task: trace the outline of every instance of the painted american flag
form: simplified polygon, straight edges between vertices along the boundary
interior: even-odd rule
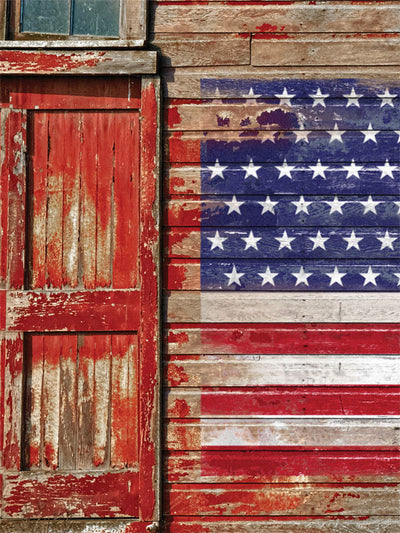
[[[307,484],[294,504],[290,497],[298,490],[278,483],[337,483],[315,492],[321,514],[356,515],[365,503],[364,486],[365,482],[395,482],[399,475],[400,336],[398,291],[400,287],[400,85],[384,81],[280,79],[271,81],[251,79],[203,79],[201,103],[184,103],[172,111],[177,127],[170,139],[170,185],[176,192],[169,204],[167,287],[172,290],[168,302],[169,335],[168,340],[169,417],[168,436],[170,479],[178,483],[170,498],[178,514],[297,515],[318,512],[307,507],[308,498],[314,499],[314,489]],[[275,489],[281,494],[271,511],[270,496]],[[394,500],[391,486],[376,492]],[[341,506],[332,506],[333,493],[341,500]]]

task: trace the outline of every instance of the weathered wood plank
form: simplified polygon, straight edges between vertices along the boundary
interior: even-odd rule
[[[280,34],[266,34],[254,34],[251,46],[251,63],[255,66],[279,66],[286,65],[291,66],[310,65],[333,66],[352,65],[356,66],[365,65],[395,65],[397,61],[396,57],[400,49],[400,41],[397,34],[390,34],[388,38],[385,34],[374,34],[368,39],[352,34],[341,36],[340,34],[323,36],[310,34],[305,37],[299,37],[295,34],[286,34],[282,41]]]
[[[366,483],[398,481],[400,476],[399,471],[400,455],[398,451],[392,452],[366,451],[361,450],[319,451],[255,451],[217,451],[185,452],[169,452],[166,456],[164,467],[165,482],[180,483],[291,483],[301,482],[306,480],[311,483],[332,482],[336,483],[345,482],[355,482]]]
[[[163,71],[163,82],[165,94],[170,98],[184,98],[188,99],[209,98],[219,100],[223,98],[244,98],[242,85],[238,85],[234,80],[248,81],[248,92],[254,82],[261,81],[294,79],[303,80],[337,79],[338,71],[333,67],[323,65],[316,67],[306,65],[301,67],[288,65],[284,67],[266,65],[262,67],[250,66],[236,66],[224,67],[211,65],[200,67],[183,67],[176,69],[164,67]],[[342,65],[340,69],[340,78],[350,80],[358,79],[368,81],[372,88],[382,89],[382,81],[387,84],[398,83],[398,76],[392,66],[351,66]],[[219,91],[218,95],[215,91],[217,85],[210,83],[204,84],[201,80],[229,80]],[[343,88],[347,94],[346,82],[339,83],[335,97],[344,94]]]
[[[242,485],[233,484],[225,485],[178,485],[171,485],[168,490],[169,512],[173,515],[188,516],[192,515],[255,516],[278,515],[282,516],[301,515],[342,515],[359,516],[380,515],[385,516],[398,513],[398,496],[399,486],[395,484],[365,486],[349,485],[337,485],[333,486],[323,485],[311,486],[306,484],[289,487],[285,485],[247,485],[245,492]]]
[[[292,2],[286,5],[276,5],[272,3],[267,8],[265,2],[246,3],[232,2],[228,4],[211,2],[198,5],[177,2],[173,5],[162,2],[152,4],[152,12],[154,19],[154,32],[159,33],[175,33],[178,27],[180,32],[197,33],[252,32],[300,33],[315,32],[317,27],[319,32],[345,33],[358,32],[362,33],[391,32],[397,32],[400,24],[400,16],[396,2],[385,2],[384,6],[367,3],[354,5],[350,3],[337,1],[312,4],[304,2]]]
[[[250,38],[249,34],[231,34],[227,33],[221,34],[170,34],[169,33],[152,36],[151,43],[162,51],[161,64],[168,67],[196,66],[237,65],[250,65]]]
[[[218,235],[224,240],[222,244],[223,248],[213,248],[213,240],[216,234],[216,228],[174,228],[166,232],[164,236],[166,256],[176,258],[208,258],[224,260],[228,258],[235,259],[252,257],[257,258],[279,258],[283,257],[294,258],[322,258],[326,260],[333,258],[360,258],[361,249],[363,259],[395,259],[399,257],[400,229],[393,227],[388,230],[389,237],[395,239],[392,243],[392,249],[388,246],[382,248],[382,243],[380,239],[384,239],[385,231],[368,227],[357,227],[351,228],[336,227],[332,223],[318,233],[322,238],[323,245],[317,246],[316,241],[317,230],[308,226],[313,224],[321,226],[320,221],[314,221],[313,217],[307,217],[307,227],[300,228],[291,226],[287,231],[288,238],[293,238],[290,244],[291,248],[280,249],[279,240],[282,236],[284,223],[281,219],[277,223],[281,228],[271,227],[256,227],[255,229],[231,227],[227,228],[218,227]],[[353,246],[348,250],[348,240],[353,231],[359,239],[359,249]],[[247,246],[248,242],[252,243],[251,235],[256,239],[254,246]],[[322,219],[327,222],[327,216]]]
[[[360,179],[344,179],[346,171],[343,166],[349,163],[330,162],[326,174],[330,179],[312,180],[312,172],[304,162],[299,165],[300,172],[292,172],[293,181],[279,179],[279,171],[273,163],[259,163],[258,179],[244,180],[245,172],[241,164],[228,164],[228,171],[224,175],[226,179],[211,179],[212,172],[207,166],[182,164],[171,165],[165,169],[165,184],[166,192],[173,196],[173,201],[179,200],[179,196],[185,195],[188,201],[198,199],[201,194],[209,196],[205,199],[218,201],[218,195],[235,195],[242,194],[265,195],[261,200],[265,200],[267,194],[274,195],[287,194],[337,195],[337,187],[336,180],[340,179],[341,191],[348,196],[345,200],[351,200],[350,195],[358,194],[367,196],[379,190],[378,194],[393,195],[400,194],[400,184],[398,180],[389,178],[381,179],[382,174],[375,163],[366,163],[360,173]],[[373,219],[369,216],[370,224]],[[398,211],[394,208],[394,214]],[[211,167],[215,161],[210,163]]]
[[[19,291],[7,293],[7,329],[19,331],[98,331],[107,330],[122,331],[138,329],[139,323],[140,295],[138,291],[117,291],[113,292],[105,291],[63,292],[50,292]]]
[[[166,321],[173,323],[181,322],[240,323],[260,323],[279,322],[305,323],[312,322],[321,323],[328,322],[349,323],[392,323],[397,321],[400,314],[399,301],[397,295],[391,295],[387,293],[364,294],[360,293],[333,293],[324,295],[316,293],[269,294],[243,292],[233,295],[229,293],[207,292],[201,294],[197,292],[186,292],[173,291],[167,295],[165,304],[166,314]]]
[[[109,76],[90,77],[76,76],[62,76],[46,79],[47,76],[31,75],[27,84],[24,76],[8,76],[2,78],[1,89],[1,101],[0,105],[7,108],[11,105],[17,109],[41,110],[58,109],[62,110],[93,109],[140,109],[140,79],[132,76],[120,76],[112,78],[112,84]]]
[[[296,532],[307,533],[369,533],[373,531],[377,533],[397,533],[399,528],[400,520],[397,516],[387,516],[371,517],[367,516],[350,518],[345,516],[342,520],[339,516],[327,516],[322,518],[302,517],[293,517],[289,520],[284,518],[268,519],[253,518],[249,520],[245,518],[241,520],[237,517],[231,519],[219,517],[207,520],[203,517],[195,517],[191,518],[175,517],[168,521],[169,533],[186,533],[193,530],[199,533],[246,533],[251,530],[255,533],[263,533],[267,531],[271,533],[292,533]]]
[[[13,471],[19,470],[21,463],[21,449],[22,419],[21,415],[23,403],[22,378],[23,372],[23,336],[19,333],[13,334],[3,334],[4,352],[4,367],[0,370],[4,377],[4,381],[2,385],[3,393],[3,406],[1,410],[4,417],[3,422],[2,465],[6,470]]]
[[[80,470],[89,470],[93,468],[94,429],[95,411],[95,394],[96,384],[94,370],[96,355],[96,335],[85,335],[84,338],[80,337],[78,349],[79,357],[79,366],[77,380],[77,432],[76,455],[76,467]],[[107,429],[103,421],[103,430],[107,435]]]
[[[400,354],[400,326],[396,324],[265,324],[244,324],[203,324],[199,326],[171,326],[165,329],[164,353],[169,355],[173,361],[173,354],[283,354],[287,353],[298,354]]]
[[[3,48],[0,52],[0,74],[15,75],[33,74],[40,75],[53,74],[68,74],[72,75],[95,74],[101,75],[108,74],[118,75],[129,74],[154,74],[156,70],[156,62],[157,54],[153,51],[134,50],[130,51],[101,51],[95,50],[77,51],[53,51],[43,50],[39,53],[27,50],[8,50]]]
[[[142,533],[144,528],[152,525],[152,522],[146,522],[136,519],[108,519],[102,520],[97,518],[83,519],[71,518],[73,519],[63,518],[64,519],[46,520],[39,520],[35,521],[35,533],[65,533],[65,531],[72,533],[107,533]],[[0,523],[0,533],[28,533],[32,533],[32,521],[28,520],[19,520],[3,519]]]
[[[112,258],[113,288],[118,289],[133,288],[137,285],[138,271],[139,208],[139,117],[137,113],[132,112],[121,114],[115,113],[114,118],[115,138],[114,153],[113,208],[113,243]],[[126,146],[131,147],[130,157],[127,161],[126,152]],[[129,254],[129,261],[125,260]]]
[[[81,474],[45,474],[21,472],[4,476],[3,495],[3,517],[17,518],[78,518],[96,516],[100,518],[112,517],[133,517],[138,516],[138,474],[134,472],[116,472]],[[118,492],[118,499],[114,496]]]
[[[306,95],[297,96],[291,100],[291,106],[280,105],[278,96],[260,96],[256,99],[248,99],[245,94],[239,99],[229,103],[216,100],[199,100],[188,103],[174,99],[166,102],[164,121],[168,130],[173,131],[214,130],[218,131],[237,130],[248,130],[252,131],[263,130],[279,131],[285,129],[292,132],[292,136],[297,142],[301,142],[300,131],[307,134],[307,141],[316,140],[319,136],[318,131],[324,131],[327,138],[334,125],[347,137],[349,130],[358,130],[361,142],[365,141],[362,130],[367,130],[372,118],[374,130],[380,131],[378,139],[383,139],[385,130],[397,129],[400,119],[400,111],[395,108],[391,110],[390,118],[381,116],[378,112],[383,99],[368,97],[363,97],[363,107],[354,114],[354,106],[346,107],[348,100],[342,96],[327,96],[325,110],[319,105],[315,106],[312,97],[313,92]]]
[[[353,386],[341,385],[313,385],[279,386],[263,385],[262,388],[254,387],[230,386],[230,376],[225,385],[214,390],[209,387],[189,388],[190,384],[184,381],[178,382],[183,378],[186,367],[185,362],[181,365],[177,360],[170,364],[169,376],[173,387],[166,391],[165,404],[165,416],[169,418],[231,417],[252,419],[261,416],[368,416],[399,416],[400,386],[365,386],[361,383]],[[210,372],[214,372],[224,361],[216,359]],[[257,385],[262,385],[264,380],[261,376]],[[265,374],[265,367],[259,371],[261,375]],[[363,356],[368,363],[371,356]]]
[[[279,357],[275,355],[234,355],[206,356],[200,359],[191,359],[183,358],[178,361],[170,362],[168,366],[169,381],[170,385],[215,387],[232,386],[305,385],[398,385],[400,370],[400,356],[394,355],[324,355],[320,356],[299,354],[297,355],[283,355]],[[179,381],[178,375],[182,376]]]
[[[103,468],[110,464],[110,442],[109,429],[111,426],[110,419],[111,389],[111,368],[112,346],[112,339],[111,335],[95,335],[94,374],[94,407],[93,436],[93,449],[92,466]],[[129,421],[130,425],[135,421]]]

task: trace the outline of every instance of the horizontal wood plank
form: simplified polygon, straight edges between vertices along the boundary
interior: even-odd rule
[[[165,404],[165,417],[170,418],[232,417],[249,419],[263,416],[378,416],[399,416],[400,386],[364,386],[360,384],[349,386],[316,385],[308,386],[270,386],[257,387],[239,386],[231,387],[228,382],[222,387],[214,388],[208,387],[192,388],[190,382],[179,382],[179,371],[182,378],[186,368],[184,363],[175,362],[170,364],[169,376],[174,376],[178,379],[171,380],[174,387],[166,391]],[[216,359],[210,372],[215,372],[222,363]],[[367,363],[371,356],[364,356]]]
[[[46,292],[22,291],[9,292],[7,296],[7,322],[6,326],[8,330],[39,331],[67,331],[138,330],[140,322],[140,291],[122,291],[67,291],[63,292],[59,291]]]
[[[356,32],[374,33],[379,32],[397,32],[400,24],[400,15],[396,2],[385,2],[384,6],[371,4],[359,5],[337,1],[312,4],[304,2],[293,2],[281,5],[272,3],[267,8],[265,3],[235,2],[228,4],[211,2],[198,5],[183,4],[178,2],[173,5],[161,2],[153,5],[154,31],[173,33],[178,29],[183,32],[193,32],[222,33],[228,30],[234,32],[277,32],[281,33],[294,32],[314,32],[317,26],[319,32],[347,33]]]
[[[400,315],[400,303],[397,294],[379,293],[372,294],[360,293],[334,293],[322,295],[317,293],[284,293],[268,294],[241,292],[234,295],[228,293],[206,292],[202,294],[198,292],[186,292],[173,291],[167,295],[165,304],[166,320],[171,323],[184,322],[241,323],[246,322],[251,323],[290,322],[294,323],[323,322],[354,323],[395,323]]]
[[[330,65],[345,66],[376,65],[397,65],[397,58],[400,48],[399,34],[382,35],[374,34],[365,40],[364,35],[358,36],[357,34],[324,36],[310,34],[303,38],[295,34],[285,34],[285,38],[281,39],[279,34],[255,34],[252,41],[251,50],[251,63],[255,66],[283,66],[318,65],[325,66]]]
[[[165,329],[164,352],[173,360],[175,354],[283,354],[287,353],[340,354],[400,354],[400,325],[396,324],[260,324],[223,324],[217,325],[204,323],[200,326],[196,325],[175,325]]]
[[[0,74],[13,74],[22,75],[29,74],[44,75],[53,74],[97,75],[111,74],[115,75],[132,74],[154,74],[156,70],[156,52],[152,51],[77,51],[70,52],[66,51],[43,51],[13,50],[1,49],[0,54]]]
[[[166,67],[198,66],[233,65],[250,65],[250,36],[247,34],[236,34],[232,33],[216,34],[177,34],[159,33],[151,38],[151,43],[162,51],[161,64]]]
[[[400,356],[394,355],[306,355],[302,354],[290,355],[234,355],[206,356],[202,358],[175,360],[169,363],[168,373],[171,386],[181,385],[185,386],[218,387],[230,386],[234,387],[243,386],[296,385],[398,385],[400,373]],[[180,380],[177,375],[183,376]]]
[[[247,94],[256,81],[288,80],[315,80],[338,79],[338,72],[336,68],[328,65],[324,65],[316,67],[305,65],[301,67],[289,65],[282,67],[276,65],[272,67],[267,65],[261,67],[251,66],[242,66],[220,67],[211,65],[202,67],[191,67],[175,69],[164,67],[162,71],[165,94],[170,98],[184,98],[188,99],[207,98],[219,100],[223,98],[243,98],[243,83],[248,85]],[[349,80],[357,79],[366,81],[372,90],[381,89],[382,85],[389,85],[398,83],[398,76],[395,69],[391,66],[380,65],[370,66],[366,65],[358,66],[350,66],[342,65],[340,69],[340,77],[343,81],[338,86],[334,93],[337,97],[347,92]],[[237,79],[241,79],[241,84],[237,84]],[[205,84],[203,80],[209,80]],[[219,91],[215,93],[218,86]]]
[[[165,459],[164,474],[166,482],[182,483],[294,483],[306,480],[311,483],[331,482],[335,483],[346,482],[356,482],[365,483],[399,481],[400,474],[399,470],[400,456],[399,452],[359,451],[348,450],[344,451],[250,451],[230,451],[175,452],[168,452]]]
[[[400,444],[399,418],[320,418],[300,418],[254,419],[250,420],[236,419],[220,419],[214,418],[197,421],[183,420],[179,421],[171,420],[166,428],[166,446],[168,450],[237,449],[274,449],[282,447],[292,447],[303,449],[317,448],[322,449],[334,449],[340,447],[345,447],[354,449],[361,448],[397,450]]]
[[[351,485],[335,486],[320,485],[312,486],[306,484],[294,486],[282,485],[247,485],[245,492],[242,485],[231,484],[223,485],[178,485],[171,485],[167,493],[169,508],[169,512],[173,515],[185,516],[198,515],[210,516],[214,515],[225,516],[259,516],[278,515],[282,516],[305,515],[341,515],[360,516],[379,515],[386,516],[398,513],[399,486],[395,484],[364,486]]]
[[[125,517],[131,517],[138,516],[138,474],[134,472],[110,472],[98,474],[91,473],[73,474],[35,474],[22,472],[3,476],[3,517],[22,518],[78,518],[96,516],[100,518]],[[118,492],[118,499],[114,497]]]
[[[338,516],[327,516],[323,517],[294,517],[290,519],[280,517],[267,519],[253,518],[249,520],[245,518],[241,520],[236,517],[230,520],[224,517],[213,517],[208,520],[204,517],[173,517],[168,521],[169,533],[186,533],[193,530],[199,533],[246,533],[250,530],[255,533],[263,533],[267,531],[271,533],[362,533],[398,533],[400,521],[399,516],[385,516],[373,517],[367,516],[351,518],[347,516],[342,519]]]

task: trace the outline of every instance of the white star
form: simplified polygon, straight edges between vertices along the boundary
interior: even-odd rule
[[[308,201],[310,202],[305,201],[304,197],[302,196],[300,196],[300,200],[296,202],[297,201],[292,201],[291,203],[296,206],[296,210],[295,214],[297,214],[303,212],[307,214],[309,214],[308,210],[308,206],[312,204],[314,202]]]
[[[312,250],[314,250],[317,248],[321,248],[324,250],[326,250],[325,243],[328,239],[329,241],[329,237],[322,237],[321,233],[318,229],[317,235],[314,237],[307,237],[313,242],[313,246]]]
[[[207,166],[208,170],[211,170],[212,172],[210,179],[214,179],[213,178],[218,176],[224,179],[223,171],[227,169],[229,167],[220,165],[219,161],[220,160],[216,159],[215,165],[211,166]]]
[[[270,200],[270,196],[267,196],[265,201],[263,202],[256,202],[263,207],[261,215],[267,212],[271,212],[273,214],[275,213],[274,206],[278,204],[279,202],[276,201],[276,202]]]
[[[291,243],[294,239],[295,241],[295,237],[288,237],[286,230],[283,233],[282,237],[275,237],[275,241],[276,240],[280,243],[279,245],[279,249],[277,250],[280,250],[284,248],[289,248],[287,249],[292,250]]]
[[[274,167],[280,171],[278,178],[279,179],[280,179],[285,176],[290,177],[288,178],[293,179],[291,175],[292,171],[296,170],[296,167],[292,165],[288,165],[286,158],[285,158],[282,165],[280,166],[276,166]]]
[[[305,130],[304,125],[301,125],[299,129],[299,130],[294,131],[292,132],[296,135],[296,139],[295,144],[303,140],[304,141],[307,143],[309,143],[308,134],[309,136],[310,132],[309,130]]]
[[[337,213],[343,214],[342,207],[344,205],[348,202],[344,201],[339,201],[337,196],[335,196],[333,201],[323,201],[331,207],[330,212],[329,214],[333,214],[335,212],[339,212]]]
[[[331,278],[329,285],[330,286],[334,284],[334,283],[338,283],[339,285],[343,286],[342,277],[343,277],[347,274],[345,273],[340,273],[338,270],[337,266],[335,266],[334,269],[334,271],[330,273],[327,273],[325,274]]]
[[[257,171],[262,167],[254,165],[253,160],[252,158],[251,158],[248,165],[246,166],[241,166],[242,169],[246,171],[245,179],[250,178],[248,177],[252,176],[257,179],[258,179]]]
[[[218,230],[217,230],[214,237],[207,237],[208,240],[212,243],[210,249],[212,250],[215,248],[219,248],[223,250],[224,249],[223,244],[224,241],[228,239],[220,237]]]
[[[344,238],[342,239],[348,242],[346,250],[348,250],[352,248],[353,247],[357,249],[358,250],[360,250],[359,243],[359,242],[363,240],[363,238],[357,238],[353,229],[349,238],[342,237]]]
[[[254,94],[253,87],[250,87],[250,88],[249,92],[244,96],[248,98],[248,99],[257,98],[261,96],[260,94]]]
[[[369,141],[372,141],[377,144],[376,135],[381,132],[378,130],[373,130],[372,125],[373,124],[369,123],[368,129],[362,132],[365,137],[363,143],[365,143]]]
[[[364,207],[364,211],[363,214],[370,212],[377,214],[376,210],[376,206],[383,202],[379,201],[374,201],[373,202],[372,197],[370,194],[367,201],[360,201],[361,205],[362,203]]]
[[[369,266],[368,271],[365,273],[360,273],[360,275],[364,277],[364,282],[363,286],[368,285],[366,284],[370,283],[376,286],[377,284],[375,278],[381,275],[378,273],[374,273],[372,270],[371,266]]]
[[[241,286],[240,278],[245,274],[243,273],[238,273],[236,270],[236,269],[235,265],[234,265],[231,273],[225,273],[223,274],[229,278],[228,285],[229,286],[234,283],[240,286]]]
[[[351,164],[346,166],[344,164],[343,169],[347,171],[347,174],[346,179],[351,178],[349,177],[353,176],[357,178],[360,179],[359,175],[359,171],[363,170],[363,166],[361,165],[356,165],[354,159],[352,159]]]
[[[309,98],[310,97],[314,99],[312,108],[318,105],[325,107],[326,107],[325,101],[324,101],[328,96],[329,98],[329,94],[322,94],[320,88],[318,87],[316,94],[309,94]]]
[[[236,197],[234,194],[231,201],[224,201],[225,204],[229,206],[229,209],[227,214],[232,214],[230,213],[236,212],[239,214],[241,214],[240,207],[246,202],[241,202],[237,201]]]
[[[266,269],[265,273],[258,273],[258,275],[262,277],[263,281],[262,282],[262,286],[268,283],[273,284],[271,285],[275,286],[274,278],[280,273],[274,273],[270,271],[270,267],[268,266]]]
[[[396,214],[400,214],[400,201],[396,201],[392,202],[396,205],[397,205],[398,209],[398,213]]]
[[[342,136],[345,132],[344,130],[339,130],[337,122],[336,124],[335,122],[334,129],[327,132],[331,137],[329,143],[331,143],[336,140],[336,141],[340,141],[338,142],[343,143]]]
[[[380,250],[382,250],[385,248],[389,248],[392,250],[394,250],[393,243],[395,241],[399,238],[395,237],[390,237],[389,232],[387,229],[384,237],[375,237],[382,243],[381,246]]]
[[[299,272],[297,273],[291,273],[295,278],[296,276],[296,281],[295,286],[297,286],[299,284],[303,283],[308,286],[308,277],[312,276],[312,273],[306,273],[304,270],[303,266],[301,266]]]
[[[400,131],[398,130],[394,132],[398,135],[398,138],[397,143],[400,143]]]
[[[384,93],[382,94],[378,94],[377,96],[382,99],[381,106],[379,107],[383,107],[386,105],[390,105],[388,106],[394,107],[393,100],[394,99],[397,97],[397,94],[391,94],[388,88],[386,88]]]
[[[219,87],[216,87],[215,92],[215,98],[220,99],[221,99],[221,95]]]
[[[397,285],[400,286],[400,273],[394,273],[394,275],[398,277],[398,281]]]
[[[325,171],[330,167],[322,165],[320,160],[319,158],[316,165],[309,165],[309,167],[312,171],[313,169],[313,174],[312,179],[317,178],[315,177],[320,176],[324,179],[326,179],[325,172]]]
[[[395,165],[390,165],[390,164],[387,158],[383,166],[377,166],[377,167],[381,172],[381,173],[380,179],[382,179],[386,176],[388,176],[394,180],[393,171],[398,171],[398,167]]]
[[[295,97],[297,95],[293,94],[289,94],[287,91],[286,87],[284,87],[284,89],[282,93],[280,94],[275,94],[275,97],[280,98],[279,105],[286,105],[291,106],[291,99]]]
[[[257,242],[262,239],[260,238],[262,237],[255,238],[257,237],[254,237],[253,231],[250,231],[248,237],[242,237],[242,240],[244,240],[246,244],[245,249],[246,250],[249,248],[253,248],[257,250],[258,250]]]
[[[348,101],[346,107],[355,106],[360,107],[359,101],[358,100],[364,95],[360,94],[356,94],[354,88],[354,86],[349,94],[343,96],[348,99]]]

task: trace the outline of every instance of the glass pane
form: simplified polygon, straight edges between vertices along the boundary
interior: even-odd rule
[[[72,27],[72,34],[79,35],[114,36],[119,37],[119,22],[120,0],[74,0]]]
[[[21,32],[43,33],[56,34],[69,34],[70,12],[70,0],[23,0],[21,7],[22,12],[21,21]]]

